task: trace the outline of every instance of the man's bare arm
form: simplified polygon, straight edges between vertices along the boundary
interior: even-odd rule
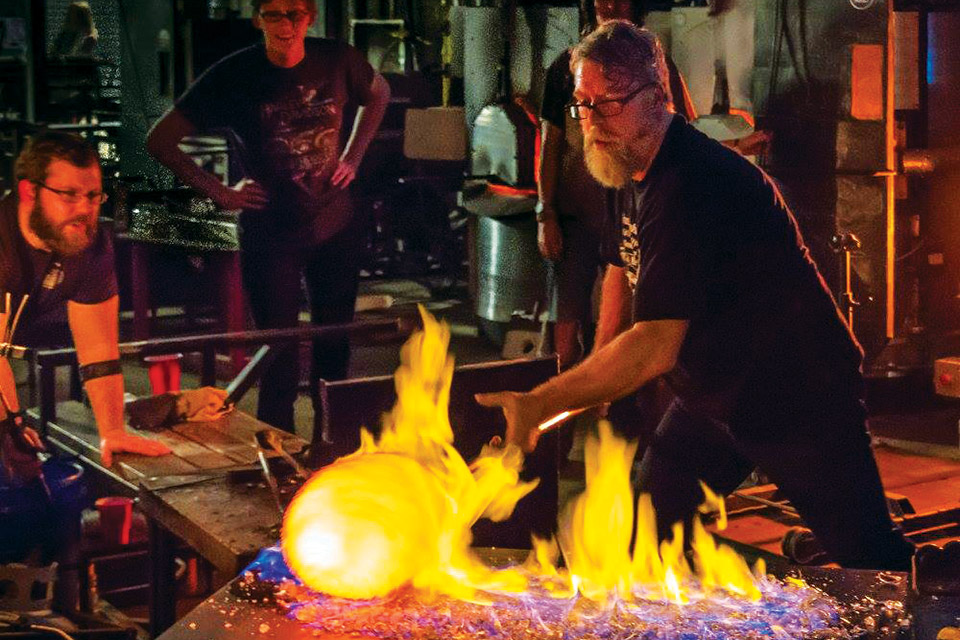
[[[101,442],[101,459],[106,466],[112,465],[112,454],[119,452],[128,452],[149,455],[164,455],[171,451],[161,443],[127,433],[124,422],[124,384],[122,375],[116,374],[88,380],[84,385],[93,410]],[[81,366],[94,363],[119,359],[118,334],[118,295],[96,304],[83,304],[68,302],[67,307],[69,324],[76,348],[78,360]]]
[[[0,357],[0,392],[2,392],[7,403],[12,411],[17,412],[20,408],[16,387],[15,377],[9,362],[6,358]],[[44,448],[40,438],[34,430],[28,427],[24,427],[23,433],[28,442],[38,449]],[[7,326],[9,319],[8,313],[0,312],[0,331]],[[0,421],[5,420],[8,415],[2,402],[0,405]]]
[[[528,451],[535,448],[539,433],[537,427],[544,420],[566,410],[594,406],[620,398],[674,367],[688,326],[686,320],[658,320],[637,323],[573,368],[527,393],[503,392],[479,395],[476,399],[485,406],[501,406],[507,419],[507,441],[515,443]]]
[[[0,358],[0,389],[6,402],[12,411],[16,412],[20,410],[16,387],[15,378],[9,362],[6,358]],[[37,433],[29,427],[23,426],[23,438],[36,449],[43,449],[44,447]],[[2,402],[0,405],[0,421],[7,419],[8,414]],[[0,313],[0,327],[6,327],[7,317],[5,313]],[[36,457],[31,454],[26,454],[30,457]]]
[[[13,411],[19,411],[19,404],[16,392],[15,381],[9,362],[4,358],[0,358],[0,391]],[[7,416],[5,408],[0,403],[0,421],[4,420]]]
[[[563,130],[545,119],[541,124],[542,151],[538,192],[541,210],[538,214],[538,246],[542,257],[551,260],[558,260],[562,254],[562,237],[555,208],[556,187],[561,167],[561,162],[566,143]]]
[[[598,350],[610,342],[630,324],[632,295],[625,268],[609,264],[604,274],[602,285],[598,324],[594,344],[594,350]]]
[[[199,167],[189,155],[179,148],[179,144],[184,138],[195,135],[197,130],[193,123],[177,108],[173,107],[156,122],[148,134],[146,142],[146,150],[162,164],[172,171],[183,183],[193,188],[205,196],[210,198],[221,208],[227,210],[245,209],[252,210],[261,209],[267,206],[268,198],[264,189],[253,181],[244,181],[235,189],[222,184],[219,178]]]
[[[372,97],[366,104],[358,109],[350,137],[341,155],[340,162],[331,179],[332,184],[342,188],[346,188],[355,177],[357,170],[370,143],[373,139],[381,123],[390,99],[390,89],[388,84],[381,74],[375,73],[371,86]]]
[[[9,363],[6,358],[0,357],[0,390],[14,411],[20,410],[17,396],[14,376]],[[0,334],[6,328],[9,320],[9,315],[5,312],[0,312]],[[6,419],[7,414],[1,402],[0,405],[0,420]]]

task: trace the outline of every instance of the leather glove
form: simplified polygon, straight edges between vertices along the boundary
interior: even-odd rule
[[[210,421],[217,420],[233,408],[223,406],[227,396],[226,390],[213,387],[203,387],[181,392],[177,399],[176,406],[177,413],[181,420],[192,421]]]

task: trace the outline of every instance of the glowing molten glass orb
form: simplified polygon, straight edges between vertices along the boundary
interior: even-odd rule
[[[416,576],[436,570],[445,516],[449,512],[448,499],[438,480],[421,465],[407,456],[387,453],[374,453],[344,458],[318,472],[302,488],[289,506],[284,517],[281,547],[286,563],[310,589],[345,598],[366,599],[384,595],[406,583],[417,582]]]

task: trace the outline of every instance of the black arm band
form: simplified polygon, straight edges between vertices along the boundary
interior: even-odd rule
[[[85,383],[98,378],[114,375],[118,375],[122,373],[120,359],[105,361],[87,364],[79,367],[79,372],[82,382]]]

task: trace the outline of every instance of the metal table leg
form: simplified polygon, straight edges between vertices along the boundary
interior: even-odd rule
[[[150,580],[149,612],[150,616],[150,633],[155,638],[176,622],[176,592],[174,554],[176,538],[151,518],[149,522]]]

